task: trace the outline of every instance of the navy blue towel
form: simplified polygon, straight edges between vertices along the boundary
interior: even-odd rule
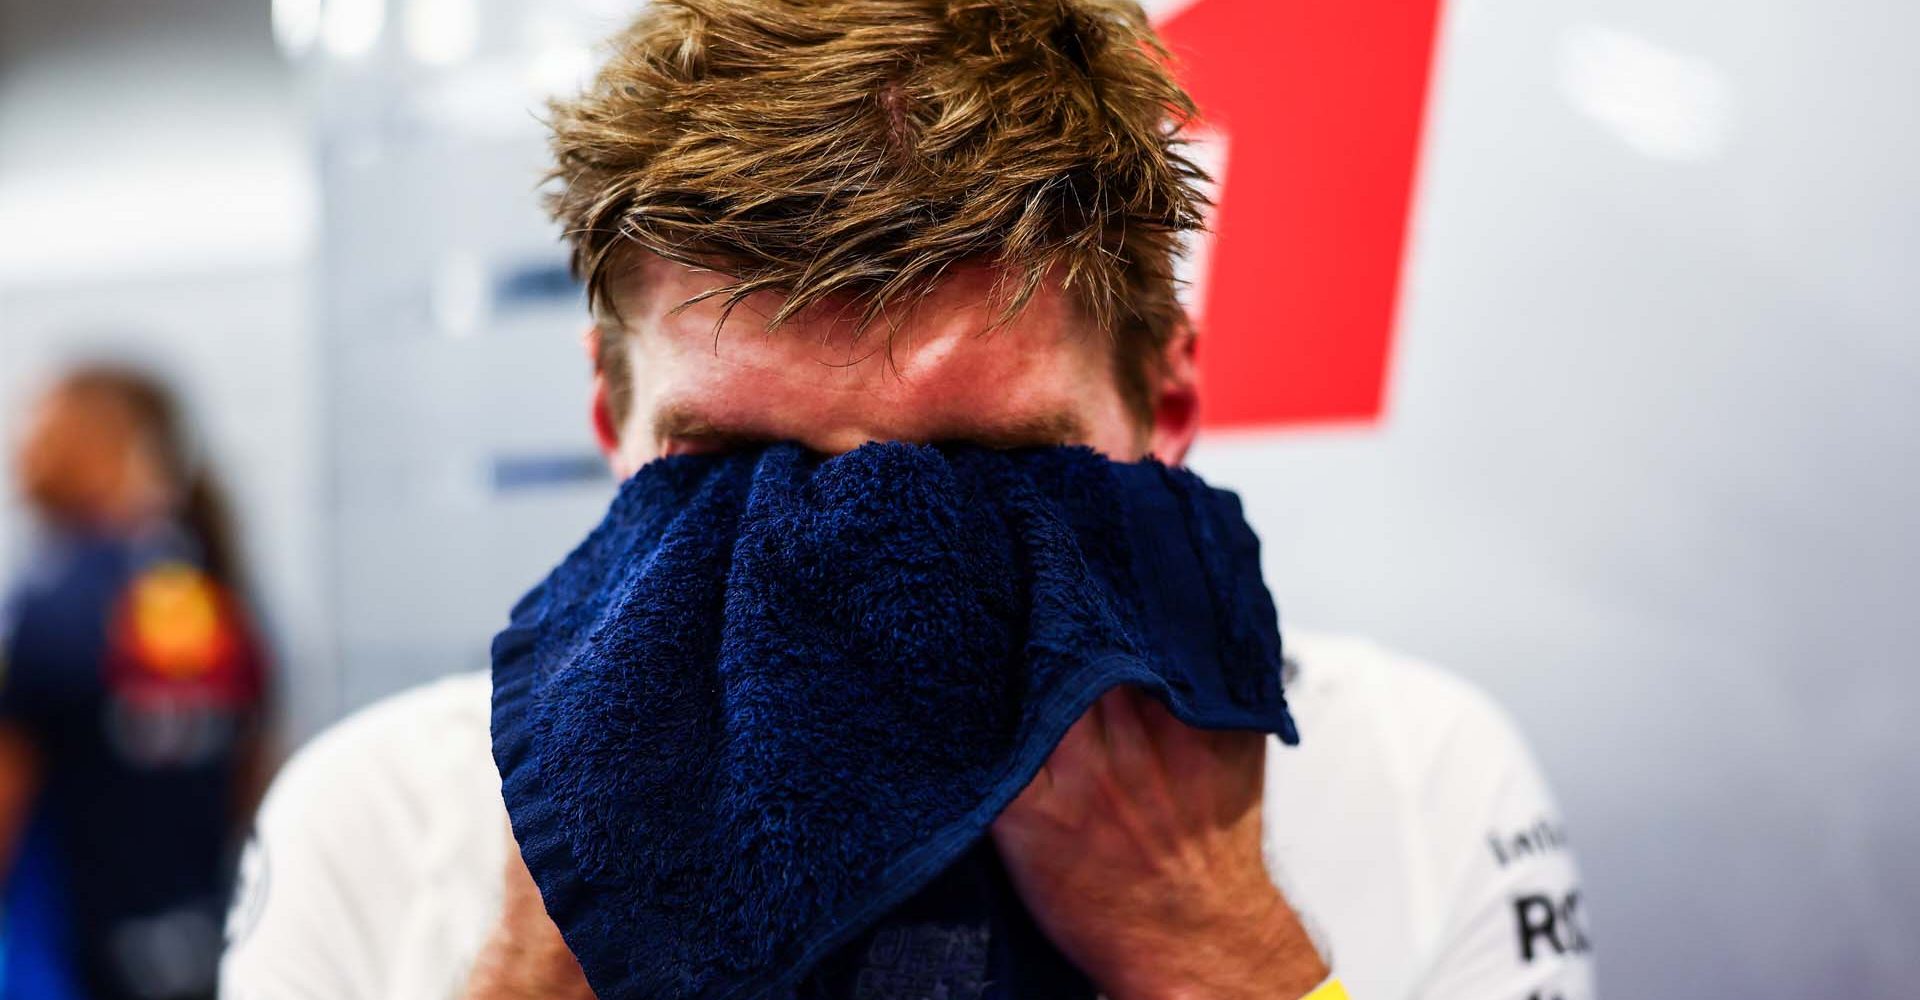
[[[493,745],[515,834],[548,908],[601,1000],[826,996],[825,979],[859,977],[861,962],[902,953],[949,963],[993,947],[961,926],[935,942],[884,932],[890,912],[930,908],[924,892],[981,858],[986,827],[1035,773],[1068,727],[1107,689],[1138,684],[1191,726],[1297,735],[1281,692],[1281,654],[1275,610],[1259,573],[1258,546],[1234,496],[1160,463],[1116,464],[1078,447],[1020,450],[876,444],[829,458],[793,446],[655,461],[622,486],[603,524],[518,606],[494,645]]]

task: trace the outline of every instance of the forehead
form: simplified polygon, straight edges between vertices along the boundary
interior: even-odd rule
[[[805,440],[806,435],[840,431],[869,438],[918,439],[1011,437],[1022,443],[1041,440],[1083,440],[1124,409],[1118,406],[1111,342],[1058,287],[1045,287],[1013,318],[1004,317],[994,271],[974,267],[954,274],[913,305],[863,326],[857,307],[827,305],[796,316],[774,331],[766,326],[782,300],[772,293],[750,297],[729,313],[718,298],[684,306],[689,299],[725,285],[730,279],[655,259],[613,290],[634,362],[635,418],[650,422],[657,435],[671,436],[697,429]]]

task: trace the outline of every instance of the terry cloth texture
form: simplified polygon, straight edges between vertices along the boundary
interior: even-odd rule
[[[993,819],[1033,776],[1065,731],[1104,691],[1128,683],[1152,693],[1188,725],[1297,735],[1281,691],[1281,654],[1275,609],[1259,574],[1258,546],[1234,496],[1154,462],[1119,464],[1077,447],[1008,451],[886,443],[827,458],[793,446],[655,461],[621,487],[603,524],[518,606],[494,645],[493,747],[517,841],[553,917],[602,1000],[789,998],[808,974],[970,853]]]

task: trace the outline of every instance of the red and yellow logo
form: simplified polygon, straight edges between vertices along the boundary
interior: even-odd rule
[[[125,608],[125,637],[130,658],[148,671],[173,682],[195,680],[209,674],[234,652],[235,637],[231,629],[223,591],[202,570],[184,563],[165,563],[140,575],[129,588]]]

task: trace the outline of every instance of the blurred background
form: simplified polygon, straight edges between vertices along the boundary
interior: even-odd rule
[[[1920,8],[1897,0],[1162,0],[1152,3],[1208,114],[1198,147],[1220,180],[1216,233],[1190,261],[1214,425],[1193,464],[1247,499],[1286,625],[1368,634],[1469,676],[1512,710],[1557,785],[1582,862],[1603,992],[1614,997],[1907,997],[1920,979],[1920,672],[1920,515],[1920,66],[1907,50]],[[39,388],[72,362],[110,358],[161,372],[181,393],[238,510],[261,629],[275,654],[281,743],[289,747],[358,706],[422,680],[486,666],[486,645],[512,602],[598,518],[612,488],[590,445],[582,301],[534,194],[544,162],[541,101],[586,79],[600,40],[632,16],[633,0],[0,0],[0,432],[13,441]],[[11,489],[0,513],[0,567],[26,559],[31,522]]]

